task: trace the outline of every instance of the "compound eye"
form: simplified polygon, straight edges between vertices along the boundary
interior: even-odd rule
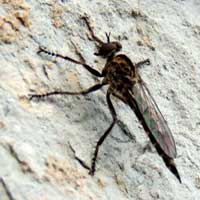
[[[116,46],[117,51],[120,51],[122,49],[122,45],[118,42],[116,42],[116,44],[117,48]]]

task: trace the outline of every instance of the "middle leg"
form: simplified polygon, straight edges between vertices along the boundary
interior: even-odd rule
[[[85,95],[89,93],[93,92],[99,89],[103,86],[107,84],[105,83],[101,83],[97,84],[85,90],[84,90],[77,92],[60,91],[55,91],[47,93],[41,94],[36,94],[30,95],[30,100],[32,100],[34,98],[39,98],[37,99],[43,98],[48,96],[57,95]]]

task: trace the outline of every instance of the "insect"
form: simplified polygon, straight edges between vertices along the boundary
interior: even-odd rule
[[[107,103],[112,117],[112,122],[110,125],[98,141],[94,152],[89,173],[94,176],[96,166],[96,162],[100,146],[101,146],[105,139],[107,137],[118,120],[116,112],[111,100],[111,94],[121,100],[133,110],[155,148],[157,152],[162,158],[167,167],[181,183],[181,179],[175,164],[174,159],[177,153],[174,140],[170,130],[156,103],[138,72],[138,68],[142,65],[150,63],[149,59],[144,60],[135,64],[124,54],[115,54],[121,50],[122,46],[118,41],[110,42],[110,34],[106,34],[107,42],[104,42],[96,36],[90,23],[89,19],[86,14],[82,18],[85,22],[92,38],[96,43],[98,51],[95,55],[106,58],[106,63],[101,73],[100,72],[87,65],[80,53],[79,54],[83,61],[77,61],[72,58],[55,53],[50,52],[45,49],[40,47],[38,53],[44,53],[64,59],[83,66],[87,70],[93,75],[103,79],[102,81],[87,89],[79,92],[59,91],[55,91],[43,94],[32,94],[29,98],[41,98],[56,95],[84,95],[98,90],[107,84],[109,87],[106,96]]]

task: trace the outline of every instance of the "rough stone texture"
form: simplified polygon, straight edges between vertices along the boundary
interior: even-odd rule
[[[34,1],[30,0],[0,0],[0,148],[0,200],[73,200],[112,200],[116,199],[121,200],[129,199],[146,200],[158,199],[163,200],[200,200],[200,131],[200,18],[200,0],[173,0],[169,1],[155,0],[135,0],[108,1],[96,0]],[[127,125],[126,130],[132,134],[127,136],[122,128],[116,126],[101,148],[97,164],[97,170],[94,177],[89,176],[87,171],[75,159],[76,155],[90,165],[95,143],[109,125],[111,118],[105,99],[106,88],[84,97],[53,97],[40,101],[28,101],[28,93],[40,93],[57,89],[76,91],[86,88],[98,81],[83,68],[72,63],[46,56],[40,56],[36,53],[39,45],[45,46],[50,50],[79,59],[75,52],[74,44],[80,49],[87,63],[99,70],[104,66],[105,61],[92,55],[96,51],[94,43],[88,39],[88,31],[80,16],[85,13],[89,15],[97,36],[105,39],[104,32],[112,32],[112,40],[120,40],[123,46],[123,53],[130,57],[133,63],[149,57],[152,65],[139,69],[141,74],[167,121],[173,133],[177,146],[178,156],[176,161],[183,183],[179,184],[175,177],[171,174],[155,151],[143,151],[148,139],[132,111],[117,99],[113,98],[114,104],[120,119]]]

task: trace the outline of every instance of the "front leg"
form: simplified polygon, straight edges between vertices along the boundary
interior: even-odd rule
[[[85,22],[91,35],[93,40],[97,42],[100,46],[105,43],[97,37],[94,33],[93,29],[90,23],[88,16],[85,14],[82,18]]]
[[[67,56],[63,56],[63,55],[57,53],[51,52],[45,49],[46,48],[39,47],[39,49],[37,53],[39,54],[41,53],[45,53],[49,55],[64,59],[65,60],[75,63],[79,65],[81,65],[93,75],[99,77],[103,77],[103,75],[98,71],[94,69],[85,63],[85,62],[82,58],[82,61],[78,61],[74,59]],[[80,56],[80,53],[77,54]],[[77,50],[76,48],[76,52],[78,52]]]

